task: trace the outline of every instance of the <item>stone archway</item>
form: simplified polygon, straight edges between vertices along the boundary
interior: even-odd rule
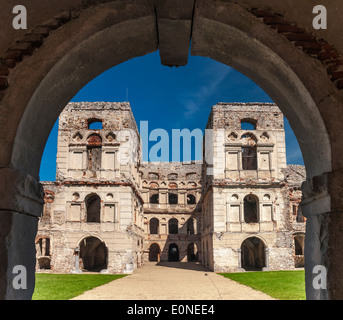
[[[79,246],[80,248],[80,258],[82,262],[82,268],[86,271],[95,272],[99,272],[107,268],[108,250],[104,242],[102,242],[99,238],[93,237],[87,237],[81,241]]]
[[[242,242],[241,249],[241,264],[242,268],[248,271],[260,271],[266,266],[265,255],[265,250],[266,248],[263,242],[259,238],[255,237],[249,237]]]
[[[179,249],[177,244],[173,243],[171,243],[168,248],[168,261],[171,262],[176,262],[180,260],[179,253]]]
[[[160,258],[161,250],[160,251],[160,246],[156,243],[152,243],[149,248],[149,261],[158,262],[159,262]]]
[[[343,106],[343,100],[338,84],[331,81],[326,68],[320,61],[300,50],[289,40],[261,19],[251,7],[219,1],[202,0],[186,2],[178,1],[172,6],[158,6],[157,10],[150,1],[128,1],[124,3],[113,2],[98,4],[94,3],[81,9],[60,28],[51,33],[41,47],[17,65],[14,53],[23,51],[12,51],[15,66],[1,85],[1,104],[2,112],[0,133],[5,137],[0,156],[0,177],[2,182],[0,192],[7,196],[0,198],[1,217],[0,252],[0,272],[3,276],[0,280],[0,297],[30,299],[34,285],[34,240],[37,229],[37,218],[40,214],[43,202],[42,189],[38,182],[40,161],[48,135],[59,114],[67,103],[85,84],[104,71],[122,62],[160,49],[162,63],[168,65],[183,65],[189,50],[190,35],[192,38],[191,54],[205,56],[231,66],[249,77],[264,89],[278,105],[288,119],[299,142],[307,170],[307,181],[303,187],[305,199],[302,205],[302,212],[307,217],[306,252],[306,268],[307,297],[311,299],[329,298],[336,299],[343,297],[343,272],[340,267],[343,260],[343,254],[340,227],[342,223],[343,200],[340,195],[343,167],[343,138],[340,132],[342,117],[339,111]],[[11,289],[11,271],[16,264],[24,264],[28,270],[28,290],[24,293]],[[324,263],[328,268],[329,295],[326,290],[315,290],[311,287],[313,266]],[[25,241],[16,235],[25,235]]]

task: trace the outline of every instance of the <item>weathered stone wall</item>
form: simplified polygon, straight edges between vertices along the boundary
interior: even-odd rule
[[[241,260],[243,241],[253,237],[258,238],[264,249],[258,256],[263,256],[265,267],[270,270],[287,269],[294,269],[294,259],[293,220],[290,212],[300,184],[299,174],[292,174],[295,167],[286,167],[285,135],[283,121],[283,115],[275,104],[250,103],[246,104],[239,103],[235,104],[219,103],[213,107],[207,126],[213,133],[211,139],[207,141],[207,146],[212,144],[212,163],[205,163],[203,175],[204,181],[203,187],[202,222],[202,240],[203,246],[211,247],[206,264],[215,271],[228,272],[238,271],[242,269]],[[257,214],[256,221],[252,222],[245,221],[245,197],[251,195],[257,200],[256,208]],[[256,168],[244,168],[242,163],[243,157],[243,148],[255,147]],[[249,130],[241,128],[241,122],[248,122],[254,127]],[[305,224],[297,222],[297,231],[304,231]],[[303,168],[299,165],[299,171],[303,172]],[[297,207],[301,199],[296,199]],[[289,180],[285,180],[285,174]]]
[[[212,108],[207,127],[214,133],[207,142],[205,152],[212,153],[212,164],[200,161],[193,162],[147,163],[141,161],[137,127],[129,103],[76,103],[70,104],[61,115],[59,129],[57,165],[57,182],[44,182],[45,204],[37,239],[37,247],[41,254],[41,266],[46,258],[43,248],[50,244],[50,268],[56,272],[70,272],[75,266],[74,249],[80,247],[87,237],[95,237],[107,245],[107,272],[118,273],[128,273],[149,260],[152,245],[159,246],[159,261],[168,261],[171,243],[177,246],[180,261],[186,262],[195,257],[204,265],[217,272],[233,272],[242,270],[243,243],[248,239],[257,238],[259,242],[259,257],[267,270],[291,269],[295,267],[294,236],[304,232],[305,222],[298,219],[301,196],[300,186],[306,176],[303,166],[286,166],[285,141],[282,114],[275,104],[218,104]],[[89,196],[95,194],[100,198],[100,223],[87,221],[86,203]],[[256,147],[257,170],[243,170],[241,149],[245,146]],[[257,221],[253,222],[245,220],[245,196],[252,196],[256,198]],[[101,146],[101,160],[97,169],[89,168],[89,148]],[[87,126],[90,118],[102,121],[102,129],[91,129]],[[253,130],[241,129],[241,121],[249,121],[255,125]],[[177,219],[177,231],[171,232],[169,225],[170,219]],[[111,167],[106,152],[113,153]],[[156,230],[151,229],[154,219],[158,220]],[[234,154],[236,160],[232,160],[227,154]],[[168,197],[171,193],[175,195],[174,201]],[[132,162],[125,161],[131,156]],[[302,260],[299,255],[295,261]]]
[[[149,260],[149,251],[151,244],[158,244],[160,249],[160,261],[168,261],[168,252],[170,244],[176,244],[178,248],[180,261],[187,262],[189,258],[187,254],[188,246],[194,244],[197,255],[197,260],[201,262],[200,227],[200,218],[199,213],[201,209],[200,201],[201,195],[201,162],[177,163],[178,162],[165,163],[152,163],[144,163],[141,168],[142,180],[142,194],[144,201],[145,233],[145,243],[144,247],[145,257],[145,261]],[[178,223],[178,234],[170,234],[168,226],[170,219],[176,219]],[[150,221],[154,218],[159,220],[159,229],[158,234],[150,234]],[[177,198],[177,204],[170,204],[168,197],[169,193],[175,194]],[[153,195],[158,195],[158,203],[151,203],[149,198]],[[192,233],[188,228],[188,223],[192,223]],[[194,203],[189,203],[189,196],[193,197]]]
[[[59,122],[56,183],[44,183],[46,193],[44,210],[40,225],[37,241],[42,237],[50,239],[51,269],[56,272],[70,272],[75,266],[74,248],[79,248],[82,241],[90,237],[96,238],[106,245],[107,255],[107,271],[113,273],[123,273],[130,272],[142,263],[143,225],[143,202],[139,188],[140,184],[138,170],[133,169],[140,160],[140,148],[137,128],[129,103],[70,103],[62,113]],[[99,221],[93,222],[87,221],[87,200],[93,196],[99,197]],[[93,148],[97,148],[101,151],[97,154],[99,163],[92,167],[88,164],[93,160],[88,151]],[[98,119],[102,124],[102,129],[89,129],[89,123]]]

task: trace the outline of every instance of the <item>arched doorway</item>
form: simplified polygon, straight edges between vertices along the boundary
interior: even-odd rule
[[[263,242],[258,238],[254,237],[251,237],[244,240],[241,246],[241,262],[242,268],[248,271],[260,271],[266,266],[265,259],[265,246]]]
[[[99,272],[102,270],[107,268],[108,258],[108,250],[104,242],[102,242],[99,238],[93,237],[87,237],[80,242],[80,256],[82,268],[86,271],[93,272]]]
[[[168,261],[172,262],[179,261],[179,249],[177,245],[178,244],[173,243],[169,245],[168,254]]]
[[[322,293],[311,288],[313,266],[321,263],[326,252],[328,237],[320,237],[321,230],[330,230],[330,250],[327,254],[327,261],[333,260],[328,273],[332,297],[343,297],[343,277],[337,278],[343,258],[341,234],[338,230],[341,223],[342,199],[336,187],[341,180],[342,162],[341,151],[343,143],[340,133],[342,120],[340,110],[343,105],[340,93],[328,77],[326,68],[322,66],[319,60],[309,56],[280,34],[261,21],[251,8],[227,2],[204,1],[191,8],[189,21],[193,20],[191,54],[212,58],[231,66],[248,76],[263,88],[278,105],[288,119],[299,141],[306,165],[308,181],[305,185],[306,194],[303,213],[307,218],[306,248],[308,252],[306,262],[308,290],[312,298],[322,298]],[[3,235],[4,240],[14,229],[27,238],[26,247],[20,247],[17,243],[24,243],[20,237],[13,239],[12,246],[1,245],[2,257],[9,257],[11,248],[21,248],[14,254],[21,257],[20,263],[28,266],[30,289],[23,295],[28,298],[32,294],[34,281],[34,235],[42,205],[38,181],[39,164],[46,140],[53,125],[64,106],[88,81],[109,68],[129,59],[155,51],[162,42],[158,39],[156,9],[148,4],[133,4],[129,2],[118,10],[114,3],[84,8],[85,12],[51,34],[48,41],[31,56],[21,62],[20,67],[12,69],[8,79],[11,84],[1,96],[4,109],[1,131],[5,141],[0,159],[5,190],[15,190],[5,200],[1,199],[1,209],[10,210],[10,214],[2,217]],[[23,197],[22,205],[17,205],[17,181],[31,181],[28,192],[35,197]],[[7,292],[8,282],[5,277],[0,286],[0,296],[8,297],[24,294],[16,291]],[[3,274],[10,274],[14,266],[2,259]],[[23,226],[32,226],[30,234],[24,232]],[[271,5],[271,9],[279,12],[281,8]],[[120,49],[113,53],[113,43]],[[298,17],[293,21],[303,24],[302,20]],[[328,212],[330,216],[329,222],[325,217]],[[17,94],[24,89],[26,94]],[[189,40],[185,48],[187,53]],[[19,214],[20,218],[12,219]]]
[[[157,261],[159,261],[160,253],[161,253],[160,246],[156,243],[154,243],[150,245],[149,252],[149,261],[159,262]]]

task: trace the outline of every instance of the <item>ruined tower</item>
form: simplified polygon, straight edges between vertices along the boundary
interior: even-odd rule
[[[116,272],[122,273],[130,272],[142,263],[143,233],[143,213],[142,200],[139,188],[139,176],[138,169],[141,149],[137,127],[129,103],[113,103],[99,102],[83,103],[69,103],[59,117],[56,183],[45,184],[46,193],[51,188],[54,195],[53,206],[50,212],[45,212],[40,223],[40,235],[43,240],[49,238],[52,253],[50,265],[53,269],[59,271],[70,271],[74,266],[74,254],[79,254],[81,267],[89,271]]]
[[[243,270],[289,269],[294,267],[294,254],[292,228],[289,211],[289,196],[284,174],[287,169],[286,160],[285,137],[283,115],[275,104],[255,103],[219,103],[213,107],[208,121],[207,128],[211,133],[206,141],[206,149],[210,154],[203,165],[202,240],[202,246],[205,253],[203,263],[213,270],[226,272]]]

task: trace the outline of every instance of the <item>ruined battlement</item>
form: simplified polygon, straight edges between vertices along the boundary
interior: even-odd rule
[[[112,130],[117,131],[127,129],[133,129],[138,135],[138,128],[132,112],[131,107],[129,102],[70,102],[59,116],[59,131],[84,130],[89,130],[91,125],[96,122],[101,123],[103,130]]]
[[[254,130],[283,130],[284,124],[283,114],[276,104],[270,103],[224,103],[220,102],[212,107],[208,122],[206,128],[213,129],[219,129],[242,130],[242,123],[250,123],[254,128]]]

